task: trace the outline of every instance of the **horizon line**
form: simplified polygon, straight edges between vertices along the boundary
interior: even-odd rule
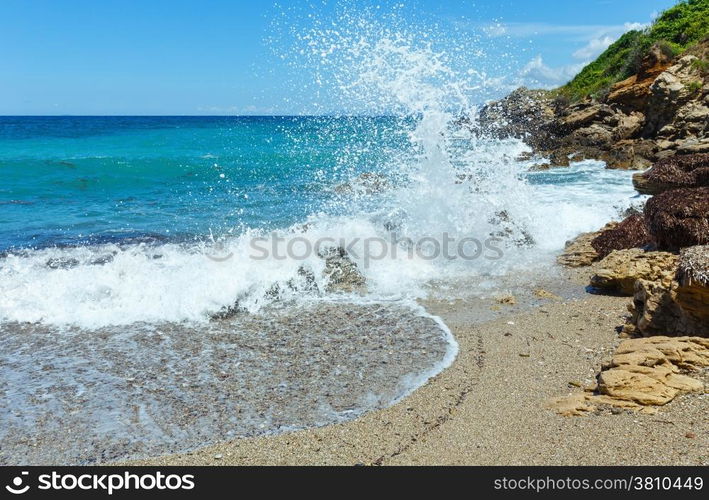
[[[140,118],[166,118],[171,117],[188,118],[192,117],[199,118],[287,118],[314,117],[370,117],[374,118],[383,117],[394,117],[402,115],[390,114],[379,114],[375,115],[365,114],[323,113],[325,114],[257,114],[213,115],[207,114],[203,115],[193,114],[0,114],[0,118],[92,118],[113,117]]]

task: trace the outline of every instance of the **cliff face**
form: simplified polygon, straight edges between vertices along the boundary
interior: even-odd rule
[[[521,88],[501,100],[485,106],[481,111],[475,129],[501,137],[518,137],[526,141],[536,153],[551,158],[551,166],[565,166],[571,161],[587,158],[604,160],[610,168],[643,169],[660,159],[680,154],[709,152],[709,41],[705,40],[683,55],[672,60],[659,45],[653,46],[644,58],[636,74],[612,86],[604,97],[571,104],[563,96],[556,96],[552,93]]]

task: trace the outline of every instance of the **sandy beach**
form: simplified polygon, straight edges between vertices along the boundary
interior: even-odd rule
[[[474,312],[480,306],[466,301],[425,303],[428,310],[444,319],[460,344],[460,354],[452,366],[393,407],[368,414],[348,423],[266,437],[233,440],[180,455],[159,457],[130,463],[148,465],[449,465],[705,465],[709,463],[709,402],[706,395],[682,395],[653,414],[606,409],[583,417],[562,417],[546,407],[550,399],[581,390],[576,387],[593,383],[602,361],[608,358],[620,341],[616,328],[623,324],[629,298],[586,294],[577,299],[563,300],[550,298],[526,311],[501,313],[496,319],[479,323]],[[590,269],[567,276],[571,285],[582,290]],[[494,310],[501,308],[493,298],[487,306]]]

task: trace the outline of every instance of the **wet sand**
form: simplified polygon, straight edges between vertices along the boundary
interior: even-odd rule
[[[709,399],[706,394],[680,396],[653,415],[605,411],[582,417],[561,417],[545,407],[549,399],[578,390],[575,385],[592,383],[603,360],[608,358],[619,341],[616,328],[623,323],[629,298],[592,295],[580,292],[579,297],[565,300],[548,298],[528,309],[498,304],[494,298],[482,303],[498,317],[480,323],[481,298],[451,302],[429,302],[423,305],[433,314],[439,315],[451,329],[460,346],[460,353],[452,366],[391,408],[370,413],[348,423],[272,436],[236,439],[183,454],[157,457],[132,463],[156,465],[281,465],[357,464],[392,465],[443,464],[499,465],[709,465]],[[570,285],[582,291],[588,269],[568,277]]]
[[[394,304],[357,305],[330,301],[296,308],[273,309],[262,315],[245,315],[202,325],[169,323],[85,330],[75,328],[62,330],[31,324],[0,324],[0,449],[0,464],[41,465],[45,464],[88,465],[187,451],[230,438],[261,435],[348,421],[368,411],[388,407],[449,365],[456,352],[448,331],[421,310]]]

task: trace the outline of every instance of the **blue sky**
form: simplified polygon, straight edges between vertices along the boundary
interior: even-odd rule
[[[288,114],[308,112],[309,104],[294,87],[312,79],[312,68],[290,64],[280,56],[292,50],[292,33],[307,29],[313,18],[333,20],[340,5],[335,1],[269,1],[181,0],[0,0],[0,114],[99,114]],[[474,0],[349,1],[349,5],[367,4],[383,16],[395,9],[402,23],[435,25],[439,33],[451,33],[447,44],[455,43],[455,36],[475,38],[488,55],[479,64],[484,66],[504,53],[509,61],[499,72],[504,73],[505,85],[555,86],[564,82],[628,29],[646,24],[659,12],[673,5],[675,0]],[[494,76],[495,64],[488,70]]]

